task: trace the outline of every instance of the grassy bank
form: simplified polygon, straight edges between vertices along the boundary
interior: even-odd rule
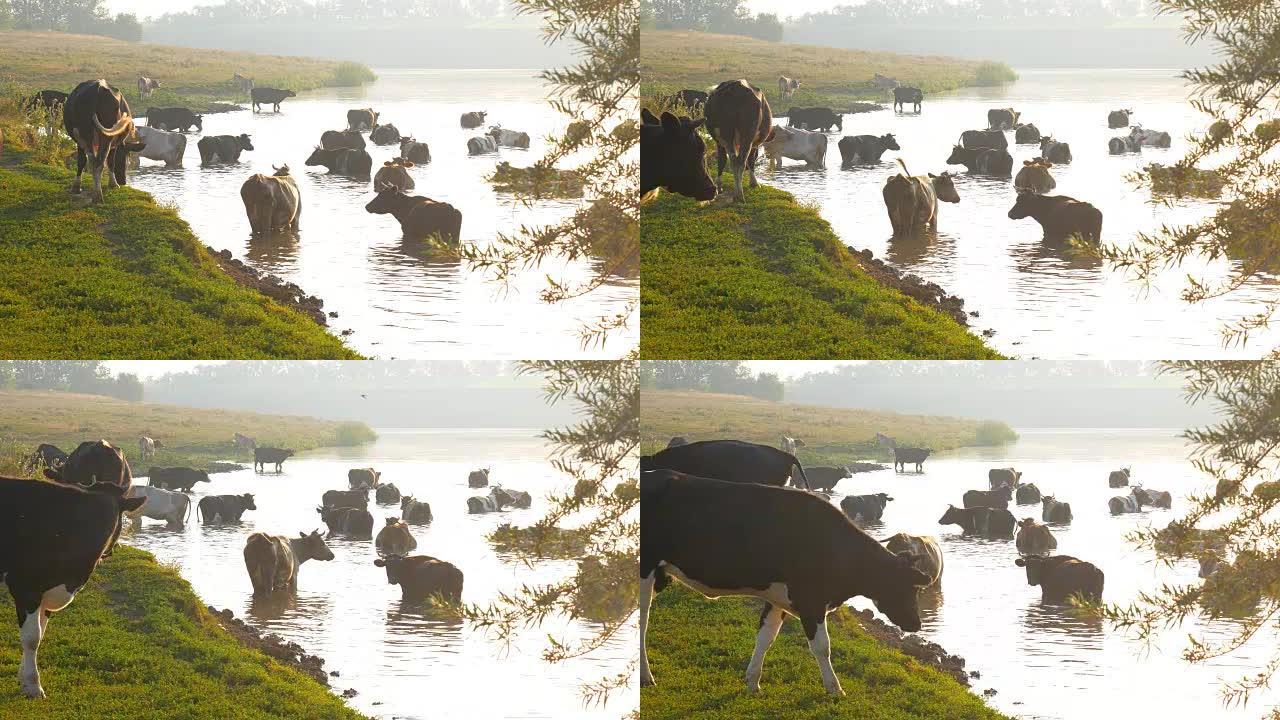
[[[760,609],[759,600],[739,598],[707,600],[679,586],[661,592],[653,605],[648,635],[649,658],[657,685],[641,690],[641,717],[645,720],[661,720],[696,717],[702,720],[740,720],[772,718],[795,720],[917,720],[998,720],[1004,717],[990,708],[951,677],[926,666],[870,637],[846,609],[828,616],[832,663],[847,696],[831,697],[824,692],[818,670],[799,621],[789,617],[765,659],[760,694],[748,693],[743,677],[754,644]]]
[[[816,210],[799,205],[790,193],[763,186],[750,190],[743,204],[702,206],[692,200],[668,192],[645,206],[642,216],[641,300],[644,323],[640,350],[646,359],[852,358],[873,359],[992,359],[1000,356],[949,316],[923,305],[872,277]]]
[[[310,718],[317,720],[358,720],[362,717],[310,677],[240,644],[221,628],[177,571],[160,565],[151,554],[119,544],[112,556],[99,565],[88,585],[68,608],[52,616],[39,656],[43,684],[49,699],[32,702],[21,695],[17,678],[21,652],[10,596],[0,592],[0,613],[11,619],[0,638],[0,716],[10,720],[81,720],[86,717],[203,720],[260,720]]]
[[[124,92],[136,113],[149,107],[186,106],[200,111],[213,101],[242,102],[248,99],[233,82],[235,72],[254,79],[257,86],[292,89],[299,92],[329,86],[353,86],[375,79],[369,68],[356,63],[128,42],[102,37],[53,32],[0,31],[0,81],[11,81],[30,90],[55,89],[68,92],[81,81],[102,78]],[[137,95],[137,76],[149,76],[159,81],[162,87],[144,101]]]
[[[886,460],[892,457],[887,450],[875,444],[874,438],[877,431],[894,438],[903,445],[926,446],[938,451],[963,447],[993,445],[1016,439],[1016,434],[1004,422],[945,417],[910,415],[878,411],[771,402],[745,396],[695,392],[644,389],[641,393],[642,418],[641,427],[642,452],[651,453],[663,448],[671,437],[679,435],[694,441],[727,438],[777,445],[782,434],[804,439],[806,447],[798,449],[798,457],[806,464],[837,464],[871,458]]]
[[[902,55],[880,51],[859,51],[820,46],[770,42],[742,36],[680,31],[643,30],[641,36],[642,96],[664,96],[684,88],[703,90],[722,81],[743,78],[763,89],[774,111],[784,111],[791,107],[822,106],[847,110],[852,102],[870,100],[887,101],[891,94],[874,86],[873,77],[877,73],[896,78],[904,84],[919,87],[927,94],[970,86],[996,85],[1016,79],[1016,74],[1005,64],[943,57]],[[777,78],[783,75],[801,80],[802,86],[793,97],[784,100],[778,92]]]
[[[174,209],[159,206],[149,194],[129,188],[109,189],[104,203],[87,204],[88,189],[83,197],[70,196],[71,171],[34,161],[32,156],[15,150],[22,138],[7,134],[6,147],[0,159],[0,295],[0,358],[129,358],[310,358],[347,359],[359,356],[312,319],[232,280],[218,265]]]
[[[211,460],[237,459],[251,462],[252,452],[236,450],[232,439],[236,432],[256,438],[261,445],[293,448],[300,451],[321,447],[354,445],[373,440],[377,435],[364,423],[343,422],[304,417],[146,403],[135,403],[102,396],[44,391],[0,390],[0,436],[11,449],[9,456],[29,454],[40,443],[51,443],[70,453],[81,441],[105,439],[123,448],[135,474],[144,474],[150,465],[206,468]],[[164,443],[154,460],[143,463],[138,457],[138,437],[154,437]]]

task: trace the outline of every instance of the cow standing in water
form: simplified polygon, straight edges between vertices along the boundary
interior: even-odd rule
[[[309,534],[300,531],[299,537],[292,539],[255,532],[247,539],[243,554],[255,596],[265,596],[277,591],[297,591],[298,572],[301,565],[308,560],[332,561],[335,556],[317,530]]]
[[[761,91],[743,80],[723,82],[711,92],[705,107],[706,128],[717,144],[717,172],[714,179],[722,193],[723,189],[721,179],[727,159],[734,179],[734,199],[739,202],[745,201],[742,185],[742,176],[744,171],[748,174],[751,188],[757,187],[758,183],[754,172],[760,146],[773,137],[773,117],[768,102]]]
[[[906,464],[914,464],[916,472],[922,472],[922,467],[923,463],[931,453],[931,449],[924,448],[898,447],[893,447],[895,471],[906,472]]]
[[[265,448],[254,448],[254,466],[255,472],[260,471],[265,472],[266,465],[270,463],[274,464],[276,473],[282,472],[282,465],[285,460],[295,454],[294,449],[288,449],[265,447]]]

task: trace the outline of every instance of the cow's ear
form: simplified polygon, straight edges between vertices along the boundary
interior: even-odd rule
[[[406,160],[404,160],[402,164],[405,168],[409,168],[414,167],[414,163],[410,161]]]
[[[132,498],[125,498],[121,499],[120,504],[121,510],[125,512],[131,512],[141,507],[146,501],[146,497],[136,497]]]
[[[386,563],[384,559],[380,558],[374,560],[375,566],[380,567],[385,567]]]
[[[681,128],[679,118],[669,112],[663,112],[661,119],[661,125],[665,131],[675,133]]]
[[[930,173],[929,172],[928,177],[932,178],[936,178],[938,177],[936,174]]]
[[[907,572],[908,579],[911,585],[918,588],[927,586],[931,584],[932,579],[916,568],[912,567]]]
[[[658,118],[647,108],[641,108],[641,117],[642,123],[649,124],[658,124],[659,122]]]
[[[63,478],[60,469],[45,468],[44,474],[47,479],[57,482],[63,482]]]

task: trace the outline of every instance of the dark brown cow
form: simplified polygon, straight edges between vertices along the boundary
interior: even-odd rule
[[[81,177],[87,162],[93,182],[93,201],[103,201],[102,174],[110,161],[108,177],[110,187],[127,184],[126,167],[128,153],[140,151],[146,144],[138,141],[129,105],[121,93],[102,80],[93,80],[80,83],[67,98],[63,117],[64,129],[77,145],[77,170],[72,190],[76,194],[81,193]]]
[[[389,584],[400,584],[404,600],[418,601],[433,595],[439,595],[449,602],[460,602],[464,583],[464,575],[457,567],[450,563],[428,556],[406,556],[392,554],[374,561],[375,565],[386,569]]]
[[[1091,204],[1066,196],[1051,196],[1028,192],[1020,192],[1015,204],[1008,214],[1009,218],[1014,220],[1032,217],[1042,226],[1045,240],[1051,242],[1062,242],[1074,234],[1079,234],[1086,242],[1096,243],[1100,242],[1103,213]]]
[[[1091,563],[1067,555],[1053,555],[1048,557],[1029,556],[1016,559],[1015,564],[1026,569],[1028,585],[1034,586],[1039,585],[1042,590],[1042,602],[1060,604],[1066,603],[1071,596],[1078,595],[1089,601],[1101,601],[1104,584],[1104,573]]]
[[[376,188],[378,195],[365,206],[367,212],[377,214],[392,214],[399,222],[406,239],[423,239],[436,234],[447,243],[459,242],[462,214],[450,204],[421,196],[410,196],[393,186],[383,186]]]
[[[734,200],[741,202],[745,200],[742,184],[742,175],[745,170],[749,175],[751,188],[758,185],[754,171],[758,156],[759,146],[771,139],[774,133],[772,113],[768,102],[761,91],[743,80],[721,82],[709,95],[704,111],[708,132],[717,143],[717,172],[715,180],[719,189],[723,193],[722,175],[728,158],[734,180]]]

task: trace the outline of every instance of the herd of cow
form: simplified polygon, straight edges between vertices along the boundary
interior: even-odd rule
[[[812,167],[825,167],[829,132],[843,132],[843,115],[829,108],[790,108],[787,126],[773,124],[774,116],[763,91],[744,80],[724,81],[709,92],[683,90],[665,101],[683,107],[694,117],[680,117],[666,111],[659,117],[646,108],[641,111],[642,132],[641,195],[660,187],[706,202],[724,191],[720,179],[728,160],[734,182],[733,199],[744,202],[743,173],[748,174],[750,187],[757,186],[755,169],[761,150],[772,165],[780,169],[784,158],[802,160]],[[1066,196],[1048,195],[1057,185],[1049,169],[1073,162],[1070,145],[1043,133],[1032,123],[1020,123],[1020,113],[1012,108],[993,108],[987,112],[987,128],[963,131],[945,163],[964,166],[970,173],[1012,178],[1019,197],[1007,215],[1012,221],[1030,217],[1041,224],[1046,242],[1062,242],[1074,234],[1096,244],[1101,238],[1102,213],[1092,204]],[[887,179],[882,195],[895,235],[900,236],[922,228],[937,228],[938,201],[960,203],[951,173],[912,175],[900,158],[901,172]],[[880,163],[885,151],[902,149],[893,134],[843,136],[837,143],[843,167]],[[1110,154],[1137,152],[1144,146],[1170,147],[1170,134],[1132,126],[1128,134],[1109,140]],[[892,87],[896,111],[904,111],[909,104],[919,114],[924,94],[917,88],[900,86],[890,78],[877,77],[877,86]],[[1024,162],[1015,176],[1006,133],[1013,132],[1015,144],[1038,144],[1041,155]],[[717,170],[714,182],[704,163],[706,148],[697,128],[704,126],[716,145]],[[1129,128],[1132,110],[1115,110],[1108,114],[1109,128]],[[787,97],[801,84],[796,79],[779,78],[779,90]]]
[[[851,471],[840,467],[803,467],[794,453],[804,442],[784,436],[780,448],[734,440],[689,441],[675,437],[665,450],[641,457],[640,668],[642,685],[654,684],[644,642],[652,596],[676,579],[709,597],[744,594],[765,600],[754,652],[745,672],[750,690],[758,690],[764,654],[778,633],[785,613],[799,617],[828,693],[843,694],[830,662],[830,643],[825,625],[826,615],[855,596],[866,597],[895,624],[909,633],[921,628],[917,591],[939,585],[944,557],[936,538],[898,532],[878,542],[860,526],[881,522],[891,497],[885,493],[845,496],[837,509],[830,501],[830,490]],[[1041,587],[1043,603],[1064,604],[1076,598],[1100,602],[1104,583],[1103,571],[1086,560],[1054,553],[1058,545],[1050,527],[1071,524],[1072,506],[1021,480],[1021,473],[1013,468],[990,469],[987,489],[963,492],[961,508],[950,504],[938,523],[960,525],[964,536],[1014,541],[1029,585]],[[1113,497],[1107,504],[1112,514],[1140,512],[1144,506],[1171,508],[1171,493],[1133,486],[1129,495]],[[921,472],[929,449],[897,447],[889,438],[877,436],[895,452],[895,471],[911,463]],[[1019,505],[1041,504],[1042,523],[1029,516],[1017,521],[1009,509],[1011,501]],[[1109,487],[1129,487],[1130,472],[1127,468],[1109,473]],[[1201,578],[1214,570],[1202,560]]]
[[[180,528],[190,516],[190,492],[196,484],[211,482],[207,473],[189,468],[149,468],[149,485],[136,484],[123,451],[105,441],[84,442],[68,455],[49,443],[40,445],[28,460],[30,470],[40,469],[49,482],[0,477],[0,578],[5,581],[16,605],[23,655],[18,674],[23,694],[29,697],[45,697],[35,660],[50,614],[66,607],[87,582],[100,559],[110,556],[123,528],[125,516],[138,525],[143,517],[164,520],[171,528]],[[418,545],[408,526],[432,522],[430,504],[400,493],[394,484],[381,482],[378,470],[357,467],[348,472],[348,489],[325,491],[317,511],[330,532],[300,532],[297,538],[254,532],[246,540],[243,556],[255,596],[296,589],[299,567],[308,560],[332,561],[336,556],[324,540],[334,536],[373,540],[378,556],[373,565],[384,569],[389,583],[400,585],[405,600],[418,601],[435,595],[457,603],[461,599],[464,575],[454,564],[425,555],[408,555]],[[507,507],[530,508],[530,493],[489,485],[490,469],[470,471],[467,481],[469,488],[491,488],[487,495],[467,498],[468,513],[497,512]],[[204,495],[198,503],[197,517],[206,524],[239,522],[246,511],[258,510],[252,493],[236,495]],[[278,473],[293,449],[254,447],[255,471],[273,463]],[[385,517],[385,524],[373,538],[374,519],[368,510],[370,490],[379,505],[400,505],[400,515]],[[147,436],[139,439],[140,451],[153,453],[164,444]],[[256,446],[252,439],[236,433],[236,447]]]
[[[43,89],[27,100],[30,107],[43,106],[51,118],[60,113],[66,133],[77,145],[77,172],[72,192],[80,193],[82,172],[88,164],[93,182],[93,200],[102,201],[102,173],[106,170],[110,188],[127,183],[127,166],[139,157],[164,162],[168,166],[180,166],[186,151],[188,131],[202,132],[203,116],[185,107],[149,108],[146,126],[136,125],[125,96],[102,79],[83,82],[70,93]],[[401,152],[372,175],[376,197],[364,207],[368,213],[393,215],[409,240],[437,236],[450,243],[459,242],[462,213],[448,203],[408,193],[416,186],[407,169],[432,161],[428,145],[402,133],[392,123],[378,123],[379,112],[366,108],[349,110],[346,130],[325,132],[304,165],[325,167],[329,172],[368,180],[373,167],[362,132],[369,132],[369,141],[376,145],[397,145]],[[254,174],[243,182],[241,196],[253,234],[298,230],[303,202],[287,164],[275,168],[273,175]],[[202,164],[238,162],[242,152],[255,150],[250,135],[204,135],[197,144]],[[530,135],[496,126],[467,140],[467,153],[473,155],[497,152],[499,147],[529,148]],[[237,74],[236,81],[251,95],[253,112],[268,104],[278,113],[283,100],[296,94],[290,90],[252,86],[252,81]],[[475,111],[461,114],[460,127],[471,129],[483,126],[487,112]],[[153,78],[139,77],[139,93],[144,98],[161,85]]]

